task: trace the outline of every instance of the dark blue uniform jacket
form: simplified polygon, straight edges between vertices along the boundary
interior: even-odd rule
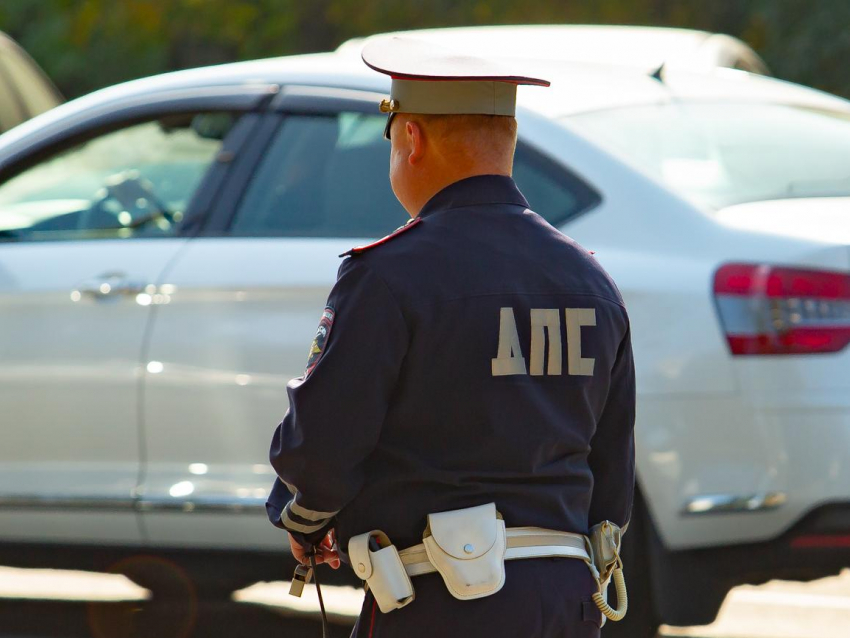
[[[279,477],[266,506],[273,524],[293,531],[302,542],[319,538],[332,526],[344,551],[351,536],[381,528],[400,549],[421,542],[427,514],[494,502],[509,526],[536,526],[586,534],[590,526],[606,518],[623,527],[629,519],[633,496],[635,383],[628,317],[617,287],[591,254],[532,211],[511,178],[491,175],[468,178],[448,186],[429,201],[415,220],[390,240],[344,259],[320,326],[307,374],[288,383],[289,409],[273,436],[270,459]]]

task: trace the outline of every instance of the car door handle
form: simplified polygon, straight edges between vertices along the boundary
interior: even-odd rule
[[[121,296],[134,296],[144,291],[148,283],[141,280],[129,278],[126,274],[118,272],[109,272],[86,280],[77,286],[73,292],[81,296],[86,296],[98,299],[114,298]],[[72,297],[76,296],[72,292]]]

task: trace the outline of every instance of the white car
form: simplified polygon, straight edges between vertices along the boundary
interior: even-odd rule
[[[67,103],[0,136],[0,366],[3,444],[0,448],[0,563],[100,566],[128,552],[155,550],[186,566],[207,590],[286,575],[278,555],[285,543],[261,510],[273,475],[266,459],[272,431],[286,409],[285,382],[303,372],[309,344],[344,250],[394,229],[406,220],[386,180],[388,152],[376,101],[388,91],[387,80],[349,55],[320,54],[195,69],[122,84]],[[606,625],[606,635],[650,636],[660,622],[686,625],[710,622],[731,585],[780,577],[812,579],[850,564],[850,249],[850,104],[842,99],[772,79],[730,70],[695,75],[673,69],[656,77],[629,70],[556,63],[539,66],[552,88],[521,88],[515,178],[535,209],[592,251],[617,282],[629,307],[638,377],[638,501],[625,542],[632,607],[626,623]]]

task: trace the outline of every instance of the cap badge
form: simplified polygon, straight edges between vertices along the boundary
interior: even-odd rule
[[[399,101],[394,99],[383,99],[380,104],[379,108],[382,113],[393,113],[399,111],[400,107]]]

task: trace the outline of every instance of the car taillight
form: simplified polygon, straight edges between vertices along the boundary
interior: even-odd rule
[[[725,264],[718,269],[714,278],[714,292],[721,321],[733,355],[776,355],[826,353],[839,351],[850,343],[850,275],[840,272],[749,264]]]

